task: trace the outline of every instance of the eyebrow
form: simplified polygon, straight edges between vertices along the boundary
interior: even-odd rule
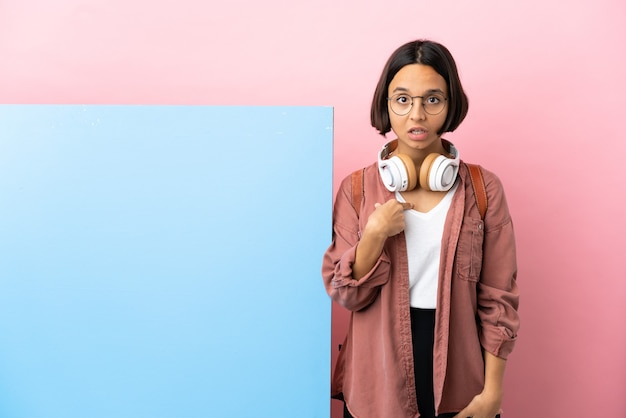
[[[441,95],[445,95],[445,93],[440,89],[429,89],[423,93],[424,95],[436,93],[440,93]],[[391,92],[393,93],[400,92],[404,92],[409,93],[409,91],[407,88],[401,87],[397,87]]]

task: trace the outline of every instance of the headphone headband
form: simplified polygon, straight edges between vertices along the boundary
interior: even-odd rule
[[[398,141],[397,139],[391,141],[384,145],[380,152],[379,157],[379,159],[386,159],[397,149]]]

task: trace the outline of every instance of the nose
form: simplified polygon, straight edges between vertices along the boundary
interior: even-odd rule
[[[415,120],[424,120],[425,118],[425,113],[424,108],[420,100],[414,99],[413,100],[413,104],[409,113],[410,119]]]

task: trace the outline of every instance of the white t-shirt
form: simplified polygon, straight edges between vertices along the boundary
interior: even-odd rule
[[[415,308],[430,309],[436,309],[442,236],[445,222],[452,198],[457,188],[457,181],[437,206],[425,213],[414,210],[406,210],[405,215],[405,233],[408,259],[410,298],[410,306]],[[396,199],[401,202],[405,202],[400,193],[396,191]]]

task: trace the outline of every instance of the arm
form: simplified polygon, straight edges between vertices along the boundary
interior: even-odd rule
[[[517,311],[519,304],[519,291],[517,285],[517,270],[514,231],[503,189],[499,179],[489,172],[487,186],[489,198],[489,210],[485,219],[485,233],[481,274],[477,289],[478,315],[480,327],[480,338],[483,349],[485,381],[482,392],[476,395],[468,405],[456,416],[460,418],[472,417],[477,418],[493,418],[500,412],[503,396],[503,382],[507,356],[513,349],[519,327],[519,316]]]
[[[487,351],[484,351],[485,359],[485,383],[483,393],[489,398],[498,400],[498,409],[499,409],[502,397],[502,393],[504,374],[506,364],[506,360],[495,356]]]
[[[511,219],[503,188],[498,178],[490,174],[486,183],[489,197],[489,209],[485,219],[485,233],[483,243],[482,267],[479,282],[477,286],[477,294],[478,316],[480,328],[480,341],[484,350],[498,357],[506,359],[513,349],[516,341],[520,323],[518,310],[520,293],[517,282],[517,270],[515,238],[513,223]]]
[[[393,200],[384,205],[376,205],[376,210],[368,217],[368,221],[363,231],[362,237],[359,237],[359,218],[352,204],[350,178],[348,177],[342,182],[336,198],[333,213],[333,241],[325,253],[322,266],[322,274],[327,292],[332,300],[349,310],[357,311],[366,307],[375,300],[379,292],[379,288],[389,280],[390,272],[390,260],[384,250],[384,246],[388,233],[384,232],[388,226],[387,220],[389,216],[395,219],[402,218],[402,228],[404,227],[402,210],[398,211],[403,205]]]

